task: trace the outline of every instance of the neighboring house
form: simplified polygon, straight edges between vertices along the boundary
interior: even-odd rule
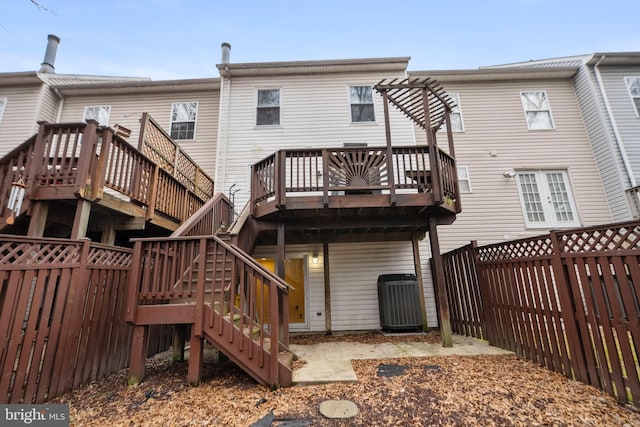
[[[607,201],[615,221],[623,221],[640,217],[640,66],[640,52],[603,52],[586,55],[548,59],[496,66],[491,68],[515,67],[548,69],[570,65],[578,69],[572,80],[578,103],[582,113],[587,133],[606,192]]]
[[[455,223],[441,231],[441,246],[444,252],[475,240],[481,245],[544,233],[550,229],[582,226],[611,222],[612,218],[601,181],[572,83],[578,69],[576,65],[565,65],[548,69],[511,67],[473,70],[457,70],[410,72],[411,77],[430,76],[438,80],[457,103],[452,115],[452,124],[463,208]],[[424,133],[416,129],[417,144],[426,143]]]

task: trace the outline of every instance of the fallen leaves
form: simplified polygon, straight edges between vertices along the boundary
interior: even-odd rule
[[[127,386],[125,370],[84,386],[58,399],[54,403],[69,403],[72,420],[76,426],[249,426],[273,412],[275,427],[284,420],[302,420],[312,426],[384,426],[391,425],[444,426],[479,425],[487,426],[536,425],[625,426],[640,425],[640,414],[618,405],[613,398],[590,386],[571,380],[514,356],[447,356],[377,360],[358,360],[352,362],[359,381],[355,383],[340,383],[284,388],[273,391],[259,385],[229,361],[205,363],[203,382],[198,388],[186,384],[186,363],[172,362],[167,354],[148,360],[146,381],[136,386]],[[355,402],[359,411],[357,417],[341,420],[326,419],[319,412],[320,402],[334,399],[346,399]],[[405,368],[398,375],[379,376],[380,369],[388,369],[391,364]],[[347,340],[386,340],[378,335],[341,337]],[[324,337],[295,337],[292,341],[314,344]]]

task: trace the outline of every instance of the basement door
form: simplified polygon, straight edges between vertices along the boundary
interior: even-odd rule
[[[305,258],[285,258],[285,281],[296,289],[289,292],[289,323],[290,329],[297,330],[304,330],[308,328],[306,312],[305,283]],[[257,261],[270,271],[275,273],[275,259],[262,258]]]

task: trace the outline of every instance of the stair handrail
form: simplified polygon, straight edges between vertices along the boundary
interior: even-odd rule
[[[222,227],[228,227],[233,216],[233,206],[227,196],[222,193],[217,193],[214,197],[208,200],[204,205],[177,228],[171,235],[171,237],[191,236],[195,236],[200,234],[193,234],[205,230],[211,230],[203,235],[213,235]]]

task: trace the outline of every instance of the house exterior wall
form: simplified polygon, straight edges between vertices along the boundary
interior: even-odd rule
[[[614,123],[621,141],[622,149],[627,160],[636,186],[640,181],[640,118],[636,113],[625,82],[625,77],[640,77],[640,65],[616,66],[606,66],[602,65],[598,67]],[[625,197],[625,190],[633,185],[627,174],[619,149],[614,142],[617,165],[616,170],[621,177],[623,185],[607,187],[612,194],[612,199],[620,204],[622,208],[616,209],[616,217],[623,219],[631,219],[634,211],[625,203],[629,200]],[[615,141],[616,137],[609,121],[608,126],[611,137]]]
[[[42,85],[33,85],[18,87],[13,86],[5,87],[0,84],[0,98],[6,99],[6,103],[3,116],[0,122],[0,158],[35,134],[38,128],[37,122],[41,117],[35,107],[38,105],[42,89]]]
[[[461,193],[462,211],[452,225],[439,227],[440,246],[443,252],[456,248],[476,239],[480,245],[544,233],[545,228],[530,228],[526,227],[516,179],[503,177],[503,172],[515,169],[562,169],[567,170],[581,225],[609,223],[612,219],[576,98],[571,79],[496,81],[447,81],[446,76],[436,77],[448,93],[458,93],[465,131],[453,133],[457,166],[468,166],[472,193]],[[555,126],[552,130],[528,130],[520,97],[520,91],[543,90],[547,93]],[[425,133],[416,129],[417,144],[426,144]]]
[[[618,166],[623,164],[621,156],[614,139],[613,129],[605,111],[603,99],[597,85],[593,70],[583,65],[578,71],[573,80],[578,102],[583,118],[588,137],[590,141],[599,173],[602,180],[613,221],[623,221],[631,219],[631,211],[624,191],[629,185],[623,169]]]
[[[373,85],[384,78],[390,77],[389,73],[345,74],[303,75],[223,78],[222,89],[220,131],[218,146],[216,181],[216,191],[226,192],[230,186],[236,184],[236,206],[239,210],[247,203],[250,192],[250,166],[278,150],[287,148],[342,147],[344,143],[366,143],[370,146],[384,146],[386,142],[382,98],[374,92],[375,123],[351,123],[349,96],[349,86]],[[280,126],[256,126],[257,89],[280,89]],[[413,145],[413,130],[410,122],[400,112],[390,109],[392,140],[394,145]]]
[[[382,274],[411,274],[415,272],[411,242],[380,242],[376,243],[357,243],[329,244],[329,251],[331,305],[331,331],[377,330],[381,328],[379,313],[377,284],[378,276]],[[289,245],[287,249],[287,256],[298,258],[305,257],[308,261],[314,252],[320,254],[318,264],[307,262],[306,283],[307,313],[308,325],[303,330],[314,332],[326,331],[326,320],[324,282],[324,263],[322,245]],[[428,259],[430,258],[427,241],[420,241],[421,260],[428,327],[432,328],[438,326],[436,307]],[[263,246],[257,248],[253,255],[256,258],[276,258],[276,248],[272,246]]]
[[[219,109],[219,90],[207,91],[188,91],[175,93],[129,94],[99,95],[69,95],[65,97],[64,107],[61,117],[61,122],[78,122],[83,120],[85,106],[111,105],[109,124],[112,128],[117,124],[124,126],[132,131],[128,140],[133,146],[138,147],[141,113],[147,112],[164,129],[169,133],[172,108],[172,102],[198,102],[198,109],[195,136],[195,140],[180,140],[176,141],[187,153],[194,160],[212,177],[214,173]]]

